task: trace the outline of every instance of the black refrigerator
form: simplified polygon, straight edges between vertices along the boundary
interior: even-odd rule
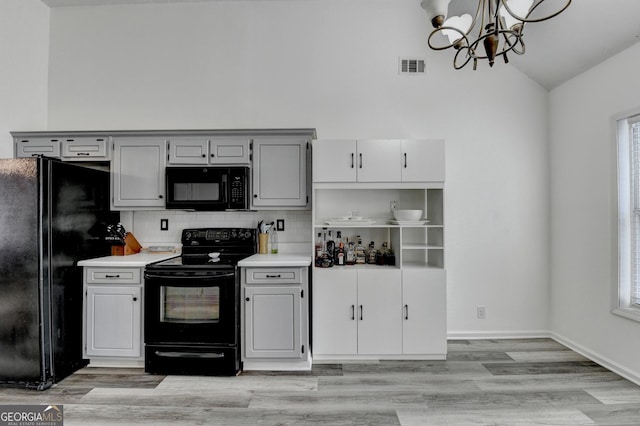
[[[118,223],[119,214],[109,211],[109,172],[46,158],[0,159],[0,385],[44,390],[87,364],[82,355],[82,321],[83,299],[82,268],[77,266],[78,260],[109,255],[110,247],[104,239],[108,223]]]

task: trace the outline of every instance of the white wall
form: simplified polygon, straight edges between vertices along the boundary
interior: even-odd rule
[[[0,77],[0,158],[13,158],[13,142],[9,132],[20,130],[40,130],[46,128],[47,92],[49,33],[49,9],[39,0],[2,0],[0,4],[0,52],[1,56]]]
[[[445,138],[447,146],[446,230],[449,328],[451,335],[485,334],[532,334],[548,329],[548,251],[549,241],[547,92],[511,66],[499,63],[491,70],[483,63],[478,71],[454,71],[451,66],[452,52],[429,52],[426,43],[428,23],[416,0],[274,0],[266,1],[230,1],[57,8],[52,10],[49,109],[50,129],[259,128],[316,127],[319,138]],[[397,76],[398,56],[426,56],[428,76]],[[136,215],[136,230],[148,218],[152,230],[158,218],[152,214]],[[476,305],[487,306],[487,320],[476,320]]]
[[[615,283],[616,256],[615,223],[617,219],[615,191],[616,174],[615,163],[615,135],[613,129],[613,116],[640,106],[640,87],[637,83],[637,70],[640,63],[640,44],[637,44],[552,91],[550,96],[551,172],[551,236],[551,301],[551,328],[559,336],[575,346],[640,379],[640,324],[611,314],[611,290]]]

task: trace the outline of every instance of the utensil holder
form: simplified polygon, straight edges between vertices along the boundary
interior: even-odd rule
[[[267,254],[268,252],[268,248],[269,234],[265,233],[260,233],[258,236],[258,250],[259,254]]]

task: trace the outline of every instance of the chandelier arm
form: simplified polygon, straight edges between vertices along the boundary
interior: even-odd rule
[[[476,58],[468,52],[470,51],[470,47],[466,47],[464,48],[458,49],[455,56],[454,55],[453,65],[456,70],[462,69],[464,67],[469,63],[472,58]],[[463,63],[459,64],[458,65],[457,60],[459,56],[463,51],[466,51],[466,59]]]
[[[522,34],[520,32],[511,30],[504,30],[500,32],[504,41],[504,45],[511,47],[508,49],[503,49],[504,54],[510,51],[522,56],[525,52],[525,46],[522,38]],[[515,43],[512,43],[512,41],[509,37],[509,35],[515,37]],[[521,46],[521,50],[517,48],[519,44]]]
[[[545,17],[532,19],[528,18],[537,7],[542,4],[546,0],[540,0],[532,6],[526,17],[521,17],[513,12],[509,7],[507,2],[502,1],[503,6],[504,6],[508,13],[516,19],[524,23],[530,23],[541,22],[552,18],[558,15],[568,8],[572,0],[568,0],[563,7],[554,13],[550,15]]]
[[[483,43],[484,39],[492,34],[486,34],[478,39],[473,41],[473,43],[469,44],[470,55],[474,58],[479,59],[488,59],[487,55],[480,55],[476,54],[476,50],[481,43]],[[503,55],[508,52],[513,51],[517,54],[521,54],[515,49],[518,43],[507,43],[508,48],[503,48],[500,52],[496,52],[496,57]],[[498,33],[504,37],[509,34],[514,34],[517,38],[517,33],[511,30],[502,30]],[[524,47],[524,43],[520,40],[520,44]]]
[[[431,49],[436,50],[445,50],[453,47],[464,48],[469,45],[469,40],[466,34],[454,27],[444,26],[439,28],[432,31],[428,38],[428,44]],[[432,44],[432,38],[435,34],[443,31],[444,30],[451,30],[457,32],[461,37],[453,42],[443,46],[439,46]],[[446,35],[442,34],[442,36],[448,39]]]

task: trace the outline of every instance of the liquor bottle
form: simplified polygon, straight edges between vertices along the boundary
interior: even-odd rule
[[[376,256],[376,264],[379,265],[385,265],[385,261],[387,256],[387,243],[383,241],[381,248],[378,252]]]
[[[346,265],[355,265],[356,261],[355,252],[355,245],[353,241],[349,241],[347,247],[346,257],[345,262]]]
[[[335,247],[333,257],[335,266],[336,265],[344,265],[344,245],[342,242],[342,238],[341,231],[336,231],[336,236]],[[342,246],[342,263],[339,262],[340,249]]]
[[[369,264],[375,264],[376,262],[376,257],[377,251],[374,246],[374,242],[372,241],[371,241],[366,251],[366,263]]]
[[[316,259],[320,258],[322,254],[322,235],[320,232],[317,234],[317,238],[315,244],[315,255]]]
[[[332,237],[332,231],[330,230],[329,229],[326,244],[326,250],[327,256],[331,258],[334,263],[335,263],[334,253],[335,251],[335,243]]]
[[[341,266],[345,265],[345,256],[344,245],[342,241],[340,241],[337,250],[336,248],[335,265]]]
[[[358,240],[358,243],[355,248],[355,258],[356,256],[355,263],[358,264],[365,264],[366,262],[366,250],[362,243],[360,236],[357,236]]]

